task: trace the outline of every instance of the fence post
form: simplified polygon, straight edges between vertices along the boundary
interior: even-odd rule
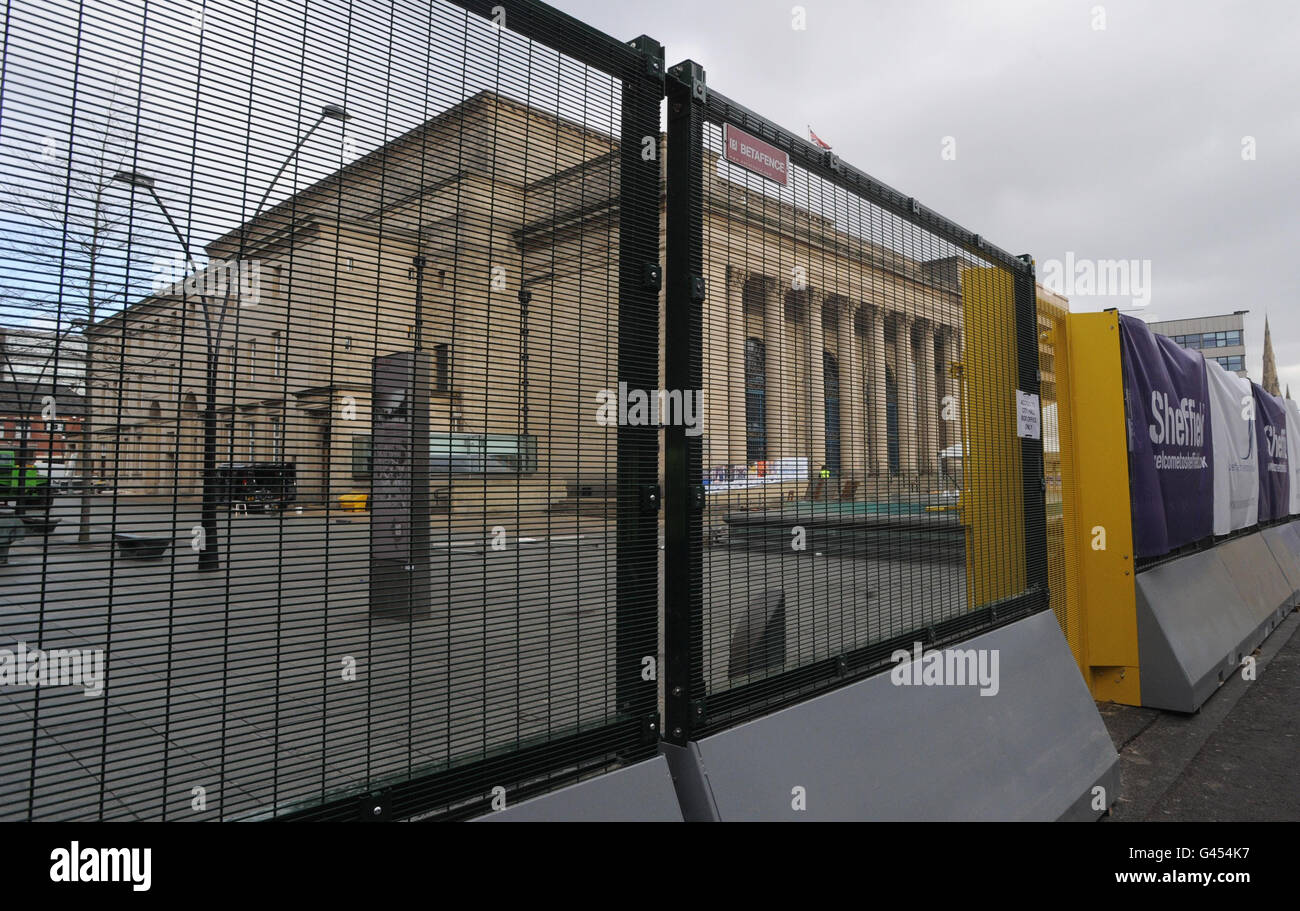
[[[1048,580],[1042,423],[1040,418],[1040,432],[1038,439],[1020,438],[1023,486],[1025,577],[1026,590],[1031,594],[1032,610],[1048,606]],[[1018,389],[1035,397],[1040,395],[1039,356],[1039,334],[1037,318],[1037,297],[1034,262],[1030,255],[1024,254],[1018,257],[1025,267],[1016,272],[1014,279],[1018,369]]]
[[[665,388],[698,393],[702,386],[702,304],[706,293],[703,276],[703,109],[707,94],[704,69],[689,59],[673,67],[668,73],[668,144],[666,209]],[[700,437],[688,437],[680,423],[665,428],[665,551],[664,555],[665,697],[666,716],[664,739],[673,744],[684,744],[703,710],[702,547],[702,457]]]
[[[620,160],[619,247],[618,379],[630,389],[655,389],[658,384],[659,295],[663,275],[659,259],[659,203],[660,185],[659,104],[663,94],[664,52],[659,42],[642,35],[630,43],[642,54],[643,71],[626,75],[622,87]],[[643,718],[643,740],[656,740],[659,734],[658,697],[658,513],[662,497],[658,485],[658,428],[621,423],[617,429],[617,533],[616,697],[619,714]],[[647,675],[647,657],[656,673]]]

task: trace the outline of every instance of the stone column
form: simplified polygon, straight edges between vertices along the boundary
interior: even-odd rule
[[[869,347],[866,358],[870,377],[872,469],[875,475],[880,477],[887,476],[889,469],[888,453],[886,375],[885,312],[879,308],[873,308],[870,317]]]
[[[921,431],[917,434],[920,447],[918,455],[919,469],[927,474],[933,472],[938,450],[937,411],[937,394],[935,384],[934,345],[934,324],[927,320],[919,321],[918,393],[920,398],[917,413]]]
[[[811,477],[816,478],[826,459],[826,427],[824,362],[825,340],[822,309],[825,298],[823,292],[808,290],[803,296],[807,311],[808,341],[808,395],[809,453]]]
[[[936,369],[939,376],[939,383],[936,391],[937,405],[937,449],[941,451],[953,445],[956,441],[955,429],[956,425],[955,397],[953,393],[953,382],[950,371],[952,361],[951,348],[951,327],[939,326],[936,331],[940,351]]]
[[[765,419],[767,442],[767,458],[771,460],[786,455],[785,449],[787,442],[783,425],[786,415],[785,399],[789,381],[785,371],[784,346],[785,328],[784,307],[778,282],[770,276],[757,277],[763,312],[763,337],[765,348]]]
[[[782,443],[781,455],[788,457],[808,457],[806,407],[806,392],[807,374],[804,356],[806,325],[796,320],[786,320],[781,340],[782,386],[783,407],[780,414]],[[778,293],[783,319],[792,313],[788,305],[794,305],[796,318],[800,297],[778,285]]]
[[[847,479],[861,479],[867,469],[865,442],[866,415],[863,403],[864,395],[864,382],[862,370],[862,342],[856,331],[857,305],[850,301],[841,315],[838,334],[841,359],[841,440],[843,475]]]
[[[962,340],[960,328],[950,327],[945,337],[945,376],[948,390],[948,394],[952,396],[952,409],[953,419],[948,424],[948,446],[965,442],[964,423],[965,419],[964,404],[964,380],[953,376],[953,365],[960,365],[963,375],[965,374],[961,344]]]
[[[896,378],[898,390],[897,403],[900,467],[903,476],[912,476],[916,471],[916,458],[918,450],[917,435],[914,352],[912,346],[911,330],[913,321],[910,315],[897,311],[893,316],[895,322]]]
[[[747,335],[744,308],[744,293],[747,276],[745,272],[733,271],[729,266],[727,270],[726,311],[728,323],[727,331],[718,337],[728,339],[728,350],[722,365],[726,371],[727,408],[726,413],[726,461],[729,466],[746,464],[747,445],[745,351]]]

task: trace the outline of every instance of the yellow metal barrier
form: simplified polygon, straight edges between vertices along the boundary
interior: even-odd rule
[[[994,268],[963,269],[961,280],[965,331],[962,364],[962,405],[964,430],[962,517],[966,530],[966,546],[968,606],[973,609],[1024,592],[1026,585],[1020,444],[1016,432],[1017,351],[1014,327],[1016,323],[1013,276],[1007,270]]]
[[[1044,378],[1045,430],[1056,433],[1055,447],[1049,447],[1045,432],[1045,471],[1048,481],[1047,511],[1049,572],[1052,605],[1094,699],[1140,705],[1140,682],[1126,431],[1118,320],[1116,312],[1069,314],[1060,298],[1039,289],[1040,365]]]
[[[1076,482],[1074,460],[1074,426],[1070,403],[1071,392],[1068,335],[1068,306],[1064,299],[1040,287],[1037,296],[1039,339],[1040,392],[1043,417],[1043,443],[1047,548],[1050,603],[1081,672],[1085,669],[1078,592],[1079,567],[1072,543],[1078,536],[1078,514],[1075,508]]]

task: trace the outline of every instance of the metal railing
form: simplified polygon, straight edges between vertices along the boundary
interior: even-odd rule
[[[52,505],[24,496],[26,534],[5,551],[3,648],[84,656],[103,674],[92,687],[5,687],[0,714],[8,749],[0,762],[0,814],[6,818],[207,819],[468,816],[655,752],[656,741],[657,581],[657,440],[653,429],[598,420],[598,392],[657,386],[658,293],[645,277],[658,258],[659,162],[642,156],[643,138],[658,135],[663,52],[648,38],[625,44],[539,3],[384,2],[313,6],[283,2],[133,10],[116,16],[37,7],[9,12],[3,92],[5,329],[52,356],[45,377],[5,365],[39,433],[14,445]],[[603,496],[571,497],[580,480]]]
[[[8,12],[0,99],[5,425],[0,474],[13,509],[0,518],[0,646],[36,670],[0,690],[0,817],[11,819],[371,819],[472,817],[654,755],[662,739],[680,743],[887,667],[895,649],[956,641],[1047,606],[1041,440],[1017,435],[1017,394],[1039,394],[1033,267],[711,90],[693,62],[665,74],[663,49],[652,39],[616,40],[537,1],[360,0],[350,5],[228,2],[190,9],[151,6],[113,14],[36,7]]]
[[[666,738],[677,744],[885,668],[897,650],[937,647],[1047,607],[1041,438],[1017,435],[1016,394],[1038,396],[1038,351],[1032,262],[1009,254],[711,89],[699,64],[687,61],[669,70],[667,386],[703,390],[702,426],[667,429],[666,537],[671,573],[665,580],[668,662]]]

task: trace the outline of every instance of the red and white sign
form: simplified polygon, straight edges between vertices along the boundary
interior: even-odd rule
[[[724,124],[723,136],[725,159],[782,185],[788,185],[789,157],[787,153],[767,143],[728,124]]]

